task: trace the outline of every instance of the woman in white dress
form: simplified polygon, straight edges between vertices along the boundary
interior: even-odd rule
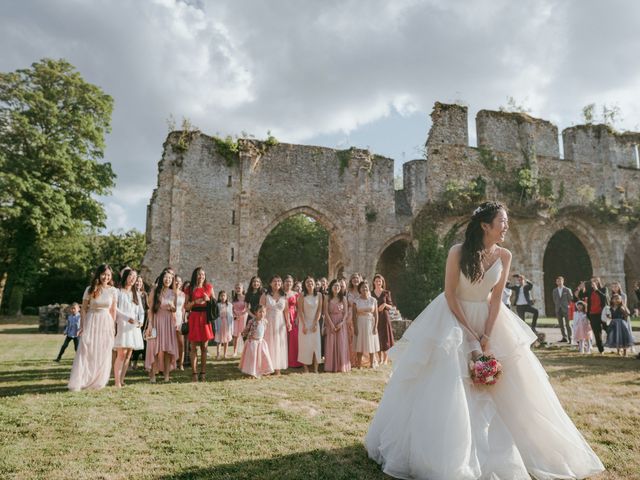
[[[72,367],[68,387],[72,391],[78,391],[82,389],[100,389],[106,386],[110,376],[112,361],[112,352],[114,343],[117,296],[117,291],[112,285],[112,270],[107,264],[101,264],[96,270],[90,285],[84,292],[81,310],[81,320],[78,334],[80,338],[79,345]]]
[[[303,293],[298,298],[298,319],[299,323],[298,340],[298,361],[303,364],[303,368],[305,373],[309,371],[308,366],[312,365],[315,373],[318,373],[318,365],[321,361],[321,335],[319,322],[323,306],[323,295],[316,288],[316,281],[308,275],[303,282]]]
[[[588,477],[604,470],[603,465],[564,411],[548,380],[546,373],[529,346],[537,339],[529,327],[502,304],[502,292],[509,274],[512,253],[496,244],[503,241],[508,228],[508,219],[504,206],[494,202],[486,202],[474,211],[466,231],[464,244],[451,247],[446,265],[445,290],[414,321],[402,338],[390,351],[394,370],[365,439],[369,456],[381,465],[385,473],[398,478],[441,479],[567,479]],[[470,379],[468,362],[483,352],[492,353],[502,364],[503,374],[493,386],[474,386]]]
[[[282,288],[282,278],[276,275],[272,277],[266,292],[262,296],[260,300],[260,304],[266,306],[266,315],[267,323],[265,331],[264,338],[268,346],[273,365],[276,375],[280,375],[280,371],[288,368],[288,353],[287,334],[291,329],[286,296]]]
[[[137,280],[137,272],[128,267],[123,270],[121,279],[122,285],[117,294],[116,333],[114,344],[116,351],[116,359],[114,365],[114,375],[115,385],[118,389],[123,386],[129,363],[133,350],[142,350],[144,347],[141,329],[144,321],[144,308],[134,287]]]
[[[377,300],[371,296],[369,286],[366,281],[361,281],[358,287],[359,296],[355,299],[352,310],[354,329],[354,348],[356,352],[356,367],[361,369],[363,354],[368,354],[369,360],[369,368],[374,368],[378,365],[375,360],[375,353],[380,350],[380,345],[377,327],[378,323],[378,308]]]
[[[176,295],[176,310],[175,314],[176,320],[176,339],[178,348],[177,367],[178,370],[184,371],[184,364],[185,342],[181,329],[185,319],[185,304],[186,296],[182,289],[183,287],[183,280],[179,275],[175,275],[173,289]]]

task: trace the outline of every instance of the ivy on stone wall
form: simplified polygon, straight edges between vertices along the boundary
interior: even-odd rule
[[[640,223],[640,196],[634,200],[630,201],[626,196],[623,188],[619,187],[621,197],[617,205],[612,203],[604,196],[600,196],[592,200],[589,204],[587,209],[587,213],[594,217],[600,222],[606,224],[618,224],[625,225],[631,229]]]
[[[336,155],[338,159],[339,163],[339,173],[341,177],[344,173],[346,169],[347,171],[355,147],[350,147],[349,149],[341,150],[336,151]]]
[[[232,167],[234,165],[238,163],[238,157],[239,149],[237,140],[233,140],[235,139],[229,135],[223,138],[216,136],[212,137],[214,142],[217,153],[222,156],[225,160],[228,167]]]

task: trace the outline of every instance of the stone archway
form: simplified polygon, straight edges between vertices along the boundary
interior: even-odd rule
[[[409,236],[405,234],[403,234],[390,238],[378,252],[375,273],[380,273],[385,278],[388,288],[393,289],[398,283],[398,279],[401,272],[404,267],[404,262],[407,249],[411,245]]]
[[[312,219],[325,229],[329,235],[328,256],[327,262],[329,278],[334,278],[340,267],[344,272],[345,259],[344,248],[341,235],[337,226],[334,222],[330,220],[329,216],[309,206],[299,206],[286,211],[282,212],[269,222],[256,237],[257,237],[252,255],[252,261],[253,267],[257,271],[258,259],[262,245],[269,234],[279,225],[286,220],[297,215],[303,215]]]
[[[553,233],[546,246],[543,258],[543,278],[545,305],[545,312],[549,315],[553,315],[554,307],[552,292],[556,285],[555,281],[558,276],[564,276],[566,286],[574,290],[580,281],[588,281],[593,274],[592,260],[583,242],[570,230],[565,227]]]

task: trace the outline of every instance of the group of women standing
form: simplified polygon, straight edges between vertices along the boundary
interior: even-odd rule
[[[307,276],[303,282],[295,281],[291,276],[271,278],[265,289],[259,277],[252,277],[246,292],[242,284],[237,284],[230,298],[223,290],[215,297],[213,285],[208,281],[203,267],[196,268],[187,284],[170,268],[163,269],[148,294],[140,277],[134,269],[126,268],[120,272],[120,288],[113,287],[113,273],[109,265],[100,265],[96,270],[90,285],[84,292],[81,313],[79,348],[72,367],[69,384],[71,390],[103,388],[108,382],[113,367],[115,387],[123,387],[130,361],[136,362],[142,352],[151,383],[161,372],[165,381],[170,381],[170,372],[176,369],[184,370],[185,345],[187,343],[193,382],[205,381],[209,343],[214,340],[227,357],[227,347],[233,343],[233,356],[237,355],[241,340],[264,340],[264,345],[254,349],[244,348],[243,357],[251,356],[253,352],[268,352],[269,362],[253,358],[241,358],[241,365],[263,365],[263,368],[248,368],[247,372],[253,376],[301,367],[306,373],[311,368],[318,373],[319,364],[324,362],[324,372],[349,372],[352,366],[361,367],[365,356],[371,369],[379,363],[387,363],[387,352],[394,343],[389,311],[394,307],[383,277],[378,274],[374,277],[372,287],[357,273],[352,275],[348,284],[345,278],[328,281]],[[257,318],[260,325],[251,325]]]

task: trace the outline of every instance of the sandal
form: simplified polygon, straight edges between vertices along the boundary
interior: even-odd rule
[[[198,374],[194,372],[192,374],[192,382],[197,383],[198,381]]]

